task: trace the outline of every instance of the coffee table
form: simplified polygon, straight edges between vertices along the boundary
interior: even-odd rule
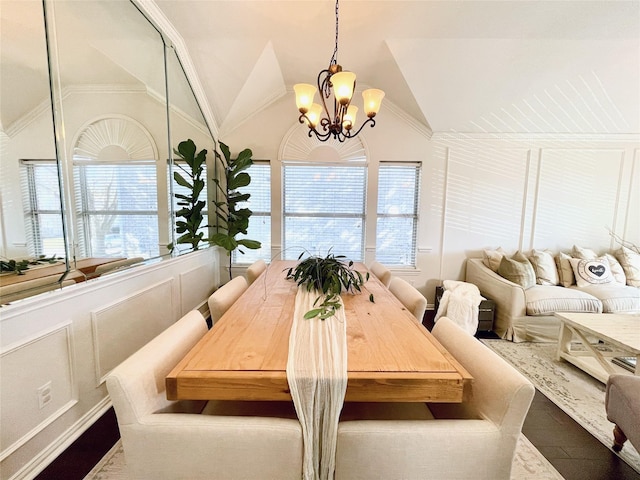
[[[561,324],[558,344],[557,359],[563,359],[573,364],[600,381],[606,383],[609,376],[614,373],[622,373],[640,375],[640,367],[638,363],[640,356],[640,314],[605,314],[583,313],[555,313]],[[631,372],[613,363],[611,359],[617,357],[635,357],[636,361],[635,371]],[[595,340],[600,340],[610,348],[610,352],[596,348]],[[577,338],[585,349],[572,349],[572,340]]]

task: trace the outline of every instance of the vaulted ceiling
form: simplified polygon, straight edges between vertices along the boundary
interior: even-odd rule
[[[640,2],[636,1],[425,1],[341,0],[339,8],[339,64],[357,74],[358,90],[374,86],[387,92],[382,109],[396,107],[433,132],[640,133]],[[335,45],[335,2],[328,0],[154,0],[185,41],[221,131],[229,131],[260,110],[283,98],[290,98],[292,118],[296,116],[292,87],[296,83],[315,83],[318,72],[328,66]]]

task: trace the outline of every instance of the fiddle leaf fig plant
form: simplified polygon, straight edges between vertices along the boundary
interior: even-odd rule
[[[205,186],[203,175],[206,163],[206,148],[197,153],[197,149],[193,140],[189,139],[179,143],[178,148],[173,151],[182,162],[175,162],[174,166],[179,170],[174,171],[173,176],[176,183],[185,188],[188,193],[175,193],[174,196],[178,199],[177,203],[180,209],[176,211],[176,232],[181,235],[175,240],[176,246],[172,242],[167,246],[171,252],[180,244],[190,245],[193,250],[198,250],[201,243],[205,241],[203,231],[199,231],[202,226],[203,218],[202,211],[206,205],[206,201],[198,199]]]
[[[231,279],[231,252],[237,249],[243,254],[242,247],[249,249],[257,249],[261,248],[261,242],[244,238],[238,238],[239,234],[246,235],[249,224],[249,219],[253,212],[248,208],[240,206],[250,198],[250,193],[244,193],[240,190],[250,184],[252,178],[246,171],[253,163],[251,149],[243,149],[236,158],[232,158],[229,147],[222,142],[218,142],[223,155],[221,158],[217,152],[215,152],[223,167],[224,183],[218,177],[213,180],[222,199],[215,202],[218,225],[223,228],[209,238],[211,244],[219,245],[227,251],[229,258],[229,275]]]

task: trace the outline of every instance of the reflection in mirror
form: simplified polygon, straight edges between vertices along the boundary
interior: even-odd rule
[[[196,144],[196,152],[207,149],[207,164],[202,175],[204,179],[209,179],[209,175],[215,172],[215,156],[214,152],[215,144],[179,58],[173,48],[167,47],[167,69],[169,112],[172,151],[177,149],[180,142],[190,139]],[[181,207],[175,195],[186,195],[190,192],[176,182],[171,174],[171,196],[173,200],[173,212],[180,212]],[[190,172],[188,165],[172,154],[172,171],[176,171],[187,178]],[[203,216],[201,227],[197,232],[203,232],[203,239],[208,238],[210,234],[207,228],[209,221],[206,205],[202,212]],[[177,243],[174,253],[181,254],[192,251],[191,245]],[[206,187],[197,199],[206,201],[216,192],[208,192]],[[197,247],[201,249],[208,246],[208,242],[203,242]],[[182,233],[174,232],[175,239],[179,238]],[[214,182],[207,182],[209,189],[214,186]],[[174,213],[173,225],[177,224]]]
[[[64,125],[65,139],[59,155],[65,170],[73,256],[76,260],[101,258],[116,261],[133,258],[140,261],[168,253],[162,250],[160,232],[167,232],[168,204],[161,192],[166,176],[166,149],[167,129],[164,72],[164,44],[158,31],[128,2],[89,2],[57,1],[50,4],[54,8],[57,49],[57,74],[59,78],[61,105],[55,121]]]
[[[0,135],[1,168],[0,173],[0,255],[5,259],[32,259],[40,255],[55,256],[53,263],[31,265],[25,275],[0,274],[0,287],[10,276],[14,284],[50,276],[52,288],[94,278],[149,259],[168,257],[174,229],[170,175],[171,150],[181,141],[191,137],[200,149],[208,149],[209,176],[214,170],[214,141],[174,49],[166,46],[162,36],[132,2],[119,0],[98,0],[86,2],[67,0],[0,0],[2,47]],[[44,289],[41,279],[35,288],[29,295]],[[167,87],[172,94],[168,106]],[[50,57],[47,63],[47,39]]]
[[[0,69],[0,187],[0,258],[2,267],[0,273],[0,300],[1,304],[60,287],[62,278],[67,269],[58,166],[54,139],[43,6],[41,1],[3,1],[0,7],[0,30],[1,34]]]

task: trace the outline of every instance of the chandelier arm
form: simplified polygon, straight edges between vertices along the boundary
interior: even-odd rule
[[[359,128],[355,133],[351,133],[350,129],[345,135],[346,138],[352,138],[358,135],[364,127],[369,123],[372,129],[376,124],[376,123],[374,119],[375,118],[369,117]]]

